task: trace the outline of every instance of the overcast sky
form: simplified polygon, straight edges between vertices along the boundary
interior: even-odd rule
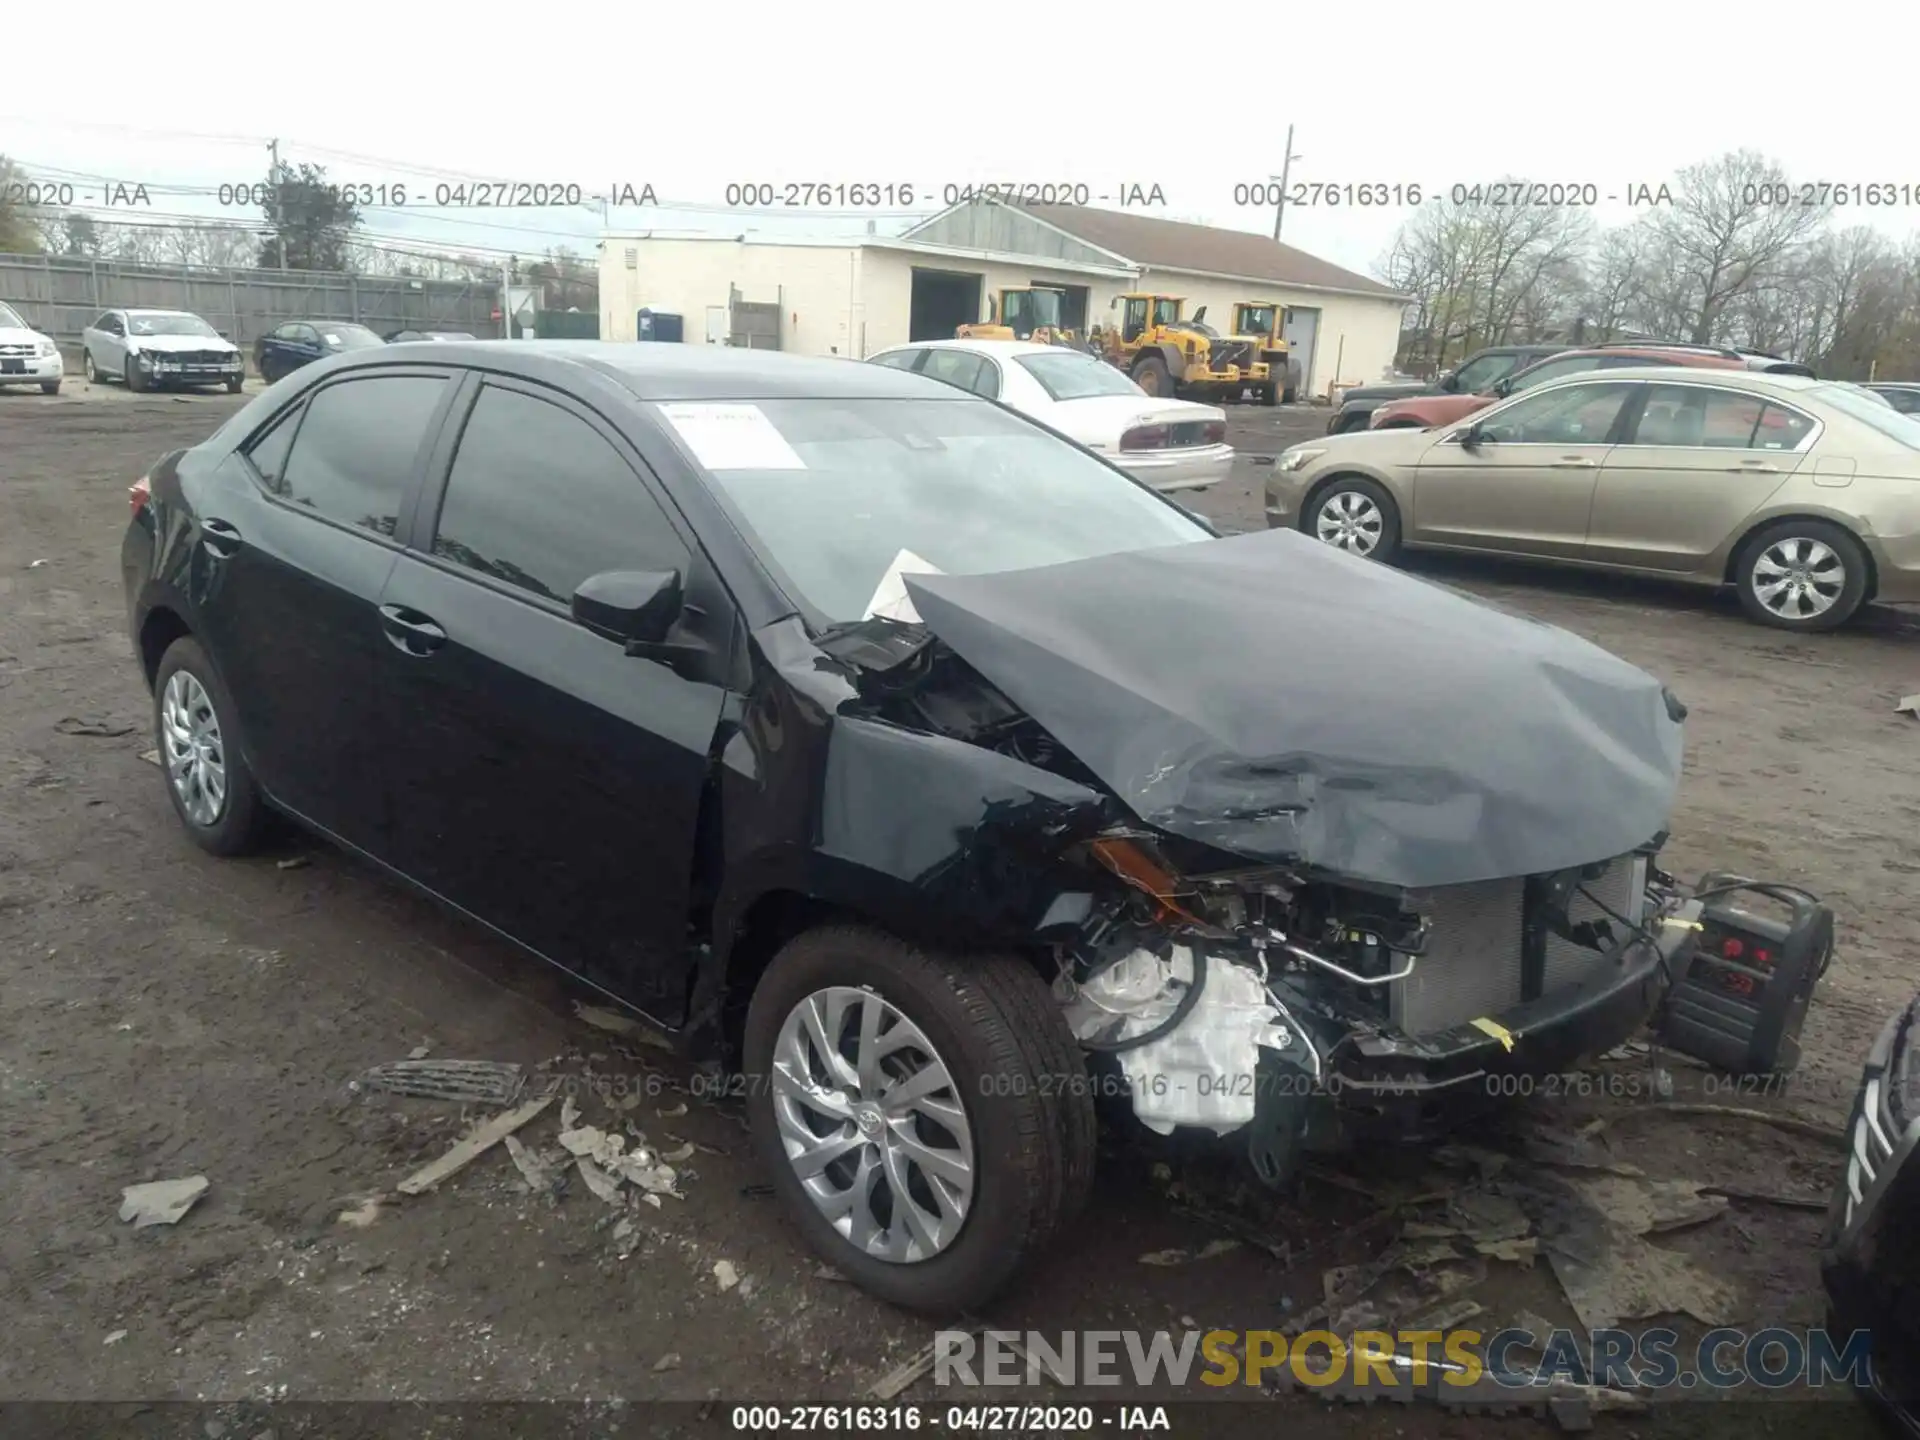
[[[1145,213],[1271,232],[1272,211],[1235,207],[1234,186],[1280,172],[1287,123],[1295,124],[1295,182],[1418,184],[1429,194],[1507,174],[1599,189],[1603,223],[1633,216],[1615,197],[1732,147],[1749,146],[1778,159],[1796,180],[1892,183],[1920,191],[1906,119],[1914,61],[1892,9],[1834,0],[1813,11],[1625,1],[1545,12],[1486,9],[1470,24],[1427,5],[1382,0],[1359,11],[1293,6],[1131,12],[1058,0],[1048,9],[988,0],[956,8],[852,3],[514,11],[500,24],[478,12],[343,0],[325,10],[20,7],[8,11],[0,143],[31,179],[70,181],[90,205],[106,200],[99,178],[149,187],[148,215],[260,216],[203,191],[264,176],[272,124],[286,161],[323,163],[331,180],[408,186],[407,210],[366,210],[368,234],[535,253],[557,243],[588,247],[601,230],[600,209],[422,210],[435,185],[468,179],[576,183],[589,195],[626,184],[705,209],[614,213],[615,229],[844,232],[862,219],[814,212],[742,213],[724,207],[729,182],[892,182],[938,199],[943,185],[990,181],[1086,183],[1094,195],[1159,185],[1168,204]],[[1286,216],[1287,241],[1368,274],[1406,211],[1295,207]],[[1894,234],[1920,229],[1920,207],[1853,211]],[[97,46],[77,45],[82,12],[100,27]],[[882,210],[878,227],[897,231],[910,217]]]

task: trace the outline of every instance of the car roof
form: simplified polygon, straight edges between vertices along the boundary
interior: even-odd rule
[[[979,398],[946,383],[893,368],[837,357],[810,357],[756,349],[653,342],[495,339],[403,342],[341,358],[339,374],[354,369],[389,366],[431,356],[431,365],[466,364],[509,371],[536,379],[560,380],[568,371],[589,370],[609,378],[642,400],[657,401],[840,397],[923,399],[965,401]]]
[[[1903,381],[1887,382],[1873,381],[1864,383],[1866,388],[1873,389],[1920,390],[1920,381]]]
[[[1745,362],[1723,354],[1710,354],[1701,351],[1649,344],[1642,346],[1613,346],[1594,348],[1581,348],[1560,352],[1547,358],[1557,360],[1572,357],[1658,357],[1673,365],[1700,368],[1723,369],[1745,369]],[[1613,367],[1617,369],[1641,367]]]
[[[1027,355],[1055,353],[1085,353],[1066,350],[1062,347],[1026,341],[983,338],[979,339],[949,339],[914,342],[886,348],[890,351],[911,348],[958,350],[1011,358]]]
[[[1581,372],[1546,383],[1523,393],[1536,394],[1563,386],[1582,383],[1605,383],[1642,380],[1662,384],[1709,384],[1717,387],[1748,390],[1763,394],[1773,392],[1792,394],[1820,389],[1835,382],[1803,376],[1756,371],[1738,366],[1724,369],[1714,368],[1710,375],[1689,375],[1686,366],[1650,365]]]
[[[168,308],[142,307],[125,307],[119,312],[130,315],[169,316],[184,316],[190,318],[201,318],[197,313],[188,311]]]

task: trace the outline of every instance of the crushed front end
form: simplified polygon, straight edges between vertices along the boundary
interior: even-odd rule
[[[1257,1173],[1271,1184],[1286,1180],[1304,1143],[1384,1124],[1402,1135],[1443,1128],[1489,1098],[1517,1092],[1502,1076],[1553,1073],[1619,1044],[1645,1024],[1689,959],[1699,907],[1654,865],[1654,846],[1561,872],[1415,891],[1356,886],[1297,867],[1208,868],[1210,857],[1176,839],[1133,831],[1104,834],[1084,849],[1089,865],[1113,877],[1062,954],[1055,993],[1082,1047],[1123,1076],[1136,1118],[1163,1135],[1184,1126],[1244,1136]]]

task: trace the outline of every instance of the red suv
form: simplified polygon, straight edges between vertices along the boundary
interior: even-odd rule
[[[1612,345],[1569,351],[1547,358],[1496,382],[1488,391],[1476,394],[1444,394],[1417,396],[1384,404],[1372,413],[1371,428],[1423,428],[1449,425],[1514,394],[1544,382],[1593,369],[1669,365],[1730,369],[1750,369],[1750,363],[1733,352],[1702,348]]]

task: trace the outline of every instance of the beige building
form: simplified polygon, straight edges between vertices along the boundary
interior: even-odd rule
[[[601,245],[601,335],[611,339],[638,339],[641,313],[678,317],[683,343],[727,343],[860,358],[911,340],[951,337],[957,324],[987,318],[989,297],[1002,288],[1045,285],[1065,292],[1067,324],[1113,323],[1115,296],[1140,290],[1186,297],[1185,313],[1227,331],[1237,301],[1263,301],[1281,304],[1305,395],[1324,396],[1330,387],[1379,380],[1393,363],[1406,298],[1382,284],[1260,235],[1098,209],[976,201],[956,205],[895,236],[801,241],[609,234]]]

